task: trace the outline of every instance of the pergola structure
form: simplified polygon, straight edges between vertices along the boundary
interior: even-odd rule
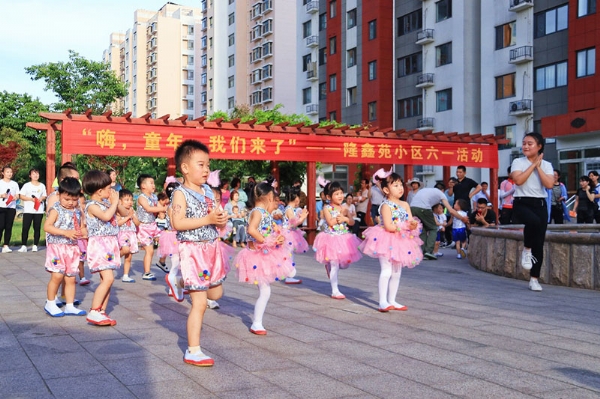
[[[309,194],[316,192],[316,162],[351,164],[356,163],[403,164],[405,182],[413,176],[414,165],[426,165],[443,166],[445,182],[450,176],[450,167],[460,165],[490,169],[490,193],[497,212],[498,164],[498,144],[508,143],[503,136],[462,133],[434,132],[430,130],[395,130],[391,128],[338,126],[332,125],[327,126],[265,122],[217,119],[210,121],[203,117],[191,120],[184,116],[172,120],[168,114],[152,120],[150,112],[138,118],[131,118],[132,112],[116,117],[109,111],[99,116],[93,115],[90,109],[83,114],[73,114],[69,108],[63,113],[39,113],[49,121],[45,123],[27,123],[30,128],[47,131],[47,186],[50,187],[55,177],[56,131],[62,132],[62,162],[70,161],[73,154],[163,157],[169,158],[169,174],[175,175],[174,151],[184,139],[198,139],[209,147],[213,159],[289,161],[307,162],[307,182]],[[314,215],[316,210],[316,199],[311,194],[308,204],[309,213]],[[308,231],[313,234],[316,229],[315,218],[308,218]]]

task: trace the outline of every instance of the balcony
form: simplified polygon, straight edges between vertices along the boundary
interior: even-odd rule
[[[310,68],[307,72],[307,80],[311,81],[315,81],[318,80],[318,72],[315,70],[310,70]]]
[[[509,64],[520,64],[533,61],[533,46],[523,46],[518,48],[510,50],[510,55]]]
[[[509,11],[516,12],[517,12],[525,10],[534,6],[533,1],[534,0],[509,0]]]
[[[319,105],[317,104],[309,104],[307,105],[306,106],[306,114],[309,115],[313,115],[318,114],[319,110]]]
[[[417,76],[417,82],[416,87],[419,88],[425,88],[430,87],[434,85],[434,74],[432,73],[425,73]]]
[[[421,31],[417,32],[417,39],[416,44],[421,45],[423,45],[434,42],[434,29],[426,29]]]
[[[420,166],[415,166],[414,172],[416,175],[420,175],[424,176],[429,175],[435,175],[435,167],[432,165],[424,165]]]
[[[319,10],[319,2],[317,1],[309,1],[306,5],[306,12],[309,13],[317,13]]]
[[[529,115],[533,115],[533,101],[529,99],[525,99],[517,101],[510,102],[509,107],[509,115],[514,116]]]
[[[319,44],[319,40],[318,36],[314,35],[306,37],[306,43],[307,47],[317,47]]]
[[[434,126],[434,118],[432,117],[428,117],[424,118],[418,119],[417,124],[417,129],[422,130],[432,130]]]

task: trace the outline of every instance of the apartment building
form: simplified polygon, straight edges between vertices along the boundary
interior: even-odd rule
[[[319,5],[319,1],[300,0],[296,0],[298,34],[296,37],[296,45],[298,50],[298,54],[296,62],[297,73],[296,90],[296,99],[297,107],[295,112],[301,114],[305,114],[316,122],[319,114],[319,65],[325,65],[326,58],[325,45],[320,46]]]

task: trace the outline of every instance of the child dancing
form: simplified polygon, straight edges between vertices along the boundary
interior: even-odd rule
[[[150,270],[152,259],[154,252],[154,239],[159,236],[160,231],[156,223],[156,213],[166,211],[166,207],[159,204],[156,195],[154,195],[155,187],[154,178],[146,174],[141,174],[137,180],[137,184],[141,191],[137,201],[137,217],[140,223],[138,227],[138,241],[143,247],[145,254],[143,261],[144,271],[142,279],[152,281],[156,280],[155,276]],[[168,269],[164,266],[157,264],[163,271],[168,272]]]
[[[259,290],[259,296],[255,305],[253,323],[250,328],[250,332],[257,335],[265,335],[268,333],[263,326],[263,317],[271,292],[270,282],[279,281],[295,275],[295,269],[291,257],[291,250],[284,243],[284,237],[275,226],[271,213],[278,205],[274,195],[274,190],[271,184],[263,182],[254,186],[248,202],[249,206],[254,208],[249,212],[248,235],[248,245],[237,256],[234,262],[238,272],[239,281],[257,285]]]
[[[324,190],[330,203],[325,205],[322,212],[326,222],[325,230],[317,235],[312,248],[316,251],[316,260],[320,263],[324,263],[331,284],[332,292],[331,297],[334,299],[345,299],[345,295],[340,292],[338,286],[338,275],[339,269],[345,269],[349,267],[351,263],[358,261],[362,256],[358,249],[361,242],[362,241],[349,231],[348,225],[352,226],[355,221],[347,216],[346,210],[341,206],[344,200],[344,194],[340,183],[336,182],[331,182]]]
[[[309,250],[309,245],[304,237],[305,233],[297,227],[301,226],[308,216],[308,211],[305,209],[299,208],[300,198],[300,187],[292,187],[288,190],[287,197],[287,205],[284,210],[283,215],[283,232],[285,239],[285,244],[290,248],[292,252],[299,253],[305,253]],[[285,278],[285,284],[301,284],[302,280],[291,277]]]
[[[381,270],[379,281],[379,312],[387,312],[391,310],[404,311],[409,308],[395,301],[399,287],[402,267],[414,268],[424,258],[421,249],[422,242],[419,236],[419,223],[412,216],[410,208],[407,202],[401,200],[404,190],[402,178],[397,173],[392,173],[386,177],[380,180],[382,190],[386,198],[380,206],[379,211],[381,217],[380,224],[366,229],[364,233],[364,240],[359,248],[368,256],[379,259]]]
[[[117,210],[119,231],[118,239],[120,250],[120,256],[124,258],[123,265],[123,271],[122,282],[134,284],[135,280],[129,276],[133,254],[139,252],[138,245],[138,241],[136,232],[139,221],[133,209],[133,196],[132,192],[126,189],[119,190],[119,201],[120,205]]]

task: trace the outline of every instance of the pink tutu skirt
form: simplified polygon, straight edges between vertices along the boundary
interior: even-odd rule
[[[77,245],[79,249],[80,253],[79,260],[81,262],[85,262],[87,258],[87,251],[88,239],[78,239],[77,241]]]
[[[88,238],[88,250],[87,254],[88,266],[92,273],[110,269],[118,269],[120,266],[120,251],[117,236],[93,236]]]
[[[251,284],[260,284],[283,280],[287,277],[292,277],[296,274],[295,265],[292,259],[292,253],[289,247],[285,245],[266,245],[256,244],[256,249],[245,248],[239,252],[234,262],[236,268],[239,281]]]
[[[211,242],[179,242],[180,267],[185,289],[192,291],[202,291],[207,290],[212,287],[220,285],[225,279],[230,269],[230,263],[225,260],[228,255],[223,254],[223,247],[218,239]]]
[[[129,247],[130,253],[135,253],[139,252],[137,235],[135,231],[125,230],[121,230],[123,231],[119,231],[118,238],[119,247],[120,249],[124,247]]]
[[[322,232],[317,235],[313,244],[313,248],[316,253],[316,260],[320,263],[325,264],[332,261],[337,261],[341,269],[348,268],[350,264],[360,260],[362,256],[357,247],[361,244],[360,239],[353,234],[349,233],[336,235]]]
[[[364,240],[359,248],[364,254],[374,258],[381,258],[388,259],[394,267],[405,267],[412,268],[419,264],[423,258],[421,247],[423,243],[420,238],[418,230],[403,230],[395,232],[387,232],[383,226],[377,225],[368,228],[363,232]]]
[[[77,245],[65,244],[53,244],[51,243],[47,245],[45,267],[46,271],[53,273],[61,273],[68,277],[73,277],[77,275],[79,271],[79,263],[80,251]]]
[[[155,222],[151,223],[141,223],[138,227],[138,231],[137,235],[138,241],[143,247],[153,245],[155,236],[156,238],[161,234],[161,230],[160,230]]]
[[[309,249],[308,243],[304,237],[305,234],[302,230],[296,229],[291,230],[283,228],[282,232],[285,238],[284,244],[288,246],[293,252],[298,253],[306,253]]]
[[[173,230],[166,230],[161,233],[159,239],[159,246],[158,250],[160,258],[167,257],[171,256],[179,251],[178,246],[179,248],[179,243],[176,237],[177,232]]]

